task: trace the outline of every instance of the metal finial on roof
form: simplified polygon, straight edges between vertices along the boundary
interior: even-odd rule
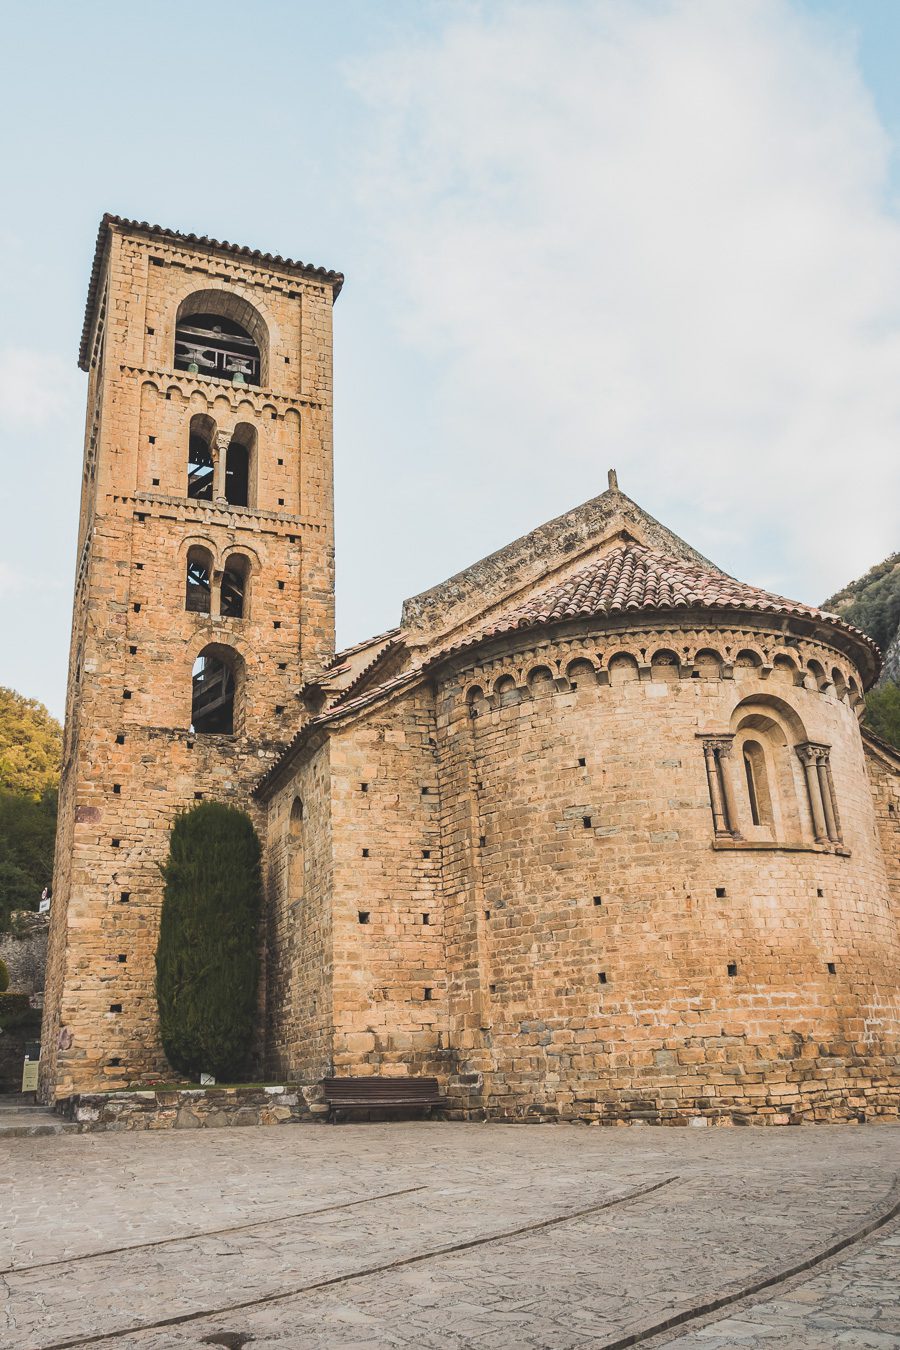
[[[617,474],[615,469],[608,469],[608,488],[614,490],[618,490],[618,483]]]

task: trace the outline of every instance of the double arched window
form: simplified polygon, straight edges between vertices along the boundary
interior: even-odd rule
[[[230,433],[219,431],[214,420],[206,414],[198,413],[192,417],[189,426],[187,464],[187,495],[189,499],[210,502],[224,502],[231,506],[254,507],[256,499],[257,431],[251,423],[238,423]]]
[[[251,564],[248,556],[235,552],[228,556],[220,573],[216,571],[211,550],[201,545],[189,547],[185,565],[185,609],[190,612],[224,618],[243,619],[249,616]]]

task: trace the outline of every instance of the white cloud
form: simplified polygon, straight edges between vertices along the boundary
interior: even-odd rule
[[[445,488],[444,506],[463,510],[471,488],[535,498],[532,523],[605,486],[605,467],[616,464],[623,487],[718,560],[753,578],[815,600],[897,547],[900,480],[900,225],[886,202],[889,144],[846,41],[833,29],[777,0],[687,0],[652,4],[596,3],[471,5],[452,10],[437,35],[398,45],[352,76],[371,109],[373,132],[360,188],[395,290],[403,335],[444,370],[439,397],[444,440],[430,451],[456,465],[458,489]]]

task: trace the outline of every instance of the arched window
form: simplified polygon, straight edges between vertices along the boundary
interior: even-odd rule
[[[191,419],[189,433],[187,488],[188,499],[213,501],[214,469],[212,450],[212,441],[215,431],[215,425],[212,419],[205,414],[195,414]]]
[[[187,554],[185,607],[187,611],[209,615],[211,607],[210,600],[211,590],[212,559],[208,550],[196,546],[190,548]]]
[[[228,504],[236,506],[253,506],[255,502],[255,467],[256,431],[250,424],[240,423],[235,429],[228,447],[225,466],[224,493]]]
[[[234,554],[227,559],[222,577],[220,600],[220,613],[223,617],[240,618],[247,617],[250,567],[248,559],[241,554]]]
[[[775,825],[765,754],[762,744],[755,740],[746,740],[743,744],[743,760],[751,822],[754,826],[771,828]]]
[[[195,661],[192,673],[192,698],[191,729],[197,734],[231,734],[235,730],[236,698],[241,670],[240,657],[230,648],[214,644],[203,649]]]
[[[293,802],[290,815],[290,836],[289,843],[290,851],[288,881],[291,901],[302,898],[304,887],[304,810],[302,799],[298,795]]]
[[[264,381],[267,340],[266,327],[257,310],[239,295],[225,291],[206,290],[194,292],[181,302],[176,318],[174,369],[225,380],[237,384],[261,385]]]

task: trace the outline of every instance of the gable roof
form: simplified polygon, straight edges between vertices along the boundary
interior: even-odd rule
[[[269,253],[205,236],[182,232],[143,221],[136,221],[106,212],[102,217],[98,231],[90,277],[77,366],[85,371],[89,369],[91,337],[94,326],[94,313],[102,280],[109,241],[113,228],[118,226],[123,232],[139,233],[212,251],[229,253],[257,262],[325,281],[332,285],[335,300],[340,292],[344,279],[344,274]]]

